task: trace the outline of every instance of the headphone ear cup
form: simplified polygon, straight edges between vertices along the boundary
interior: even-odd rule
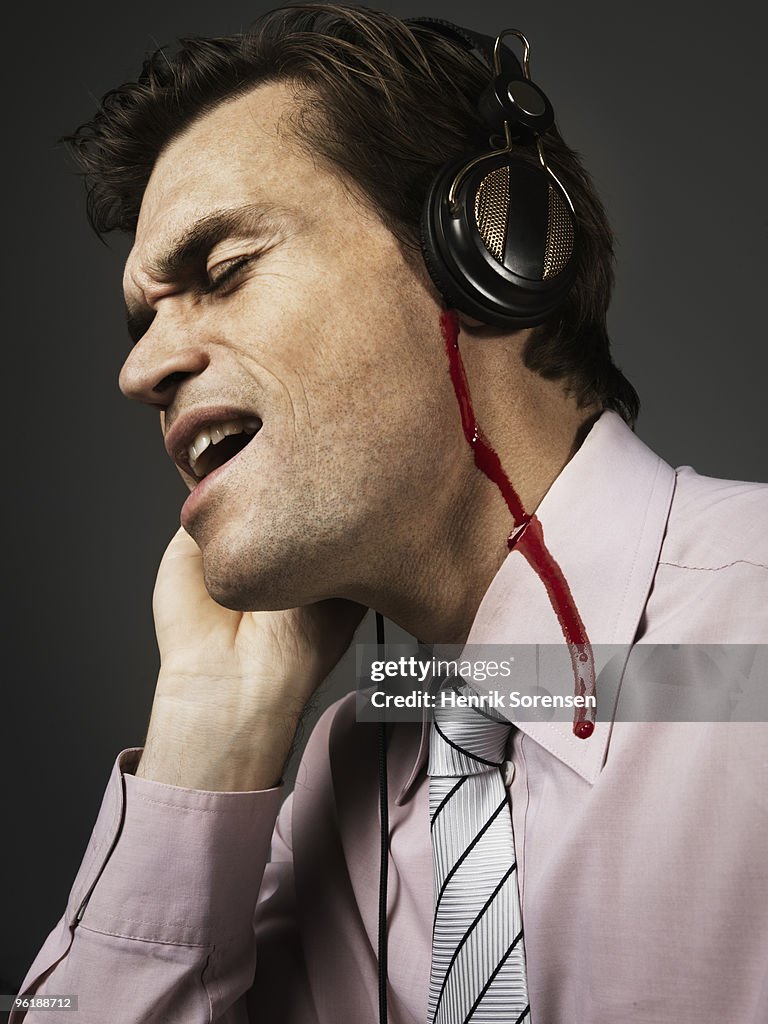
[[[433,281],[449,305],[480,321],[498,326],[521,328],[539,325],[561,304],[573,282],[575,273],[576,223],[568,198],[552,176],[544,168],[504,153],[445,166],[432,182],[423,210],[421,229],[423,258]],[[447,197],[458,174],[460,183],[453,204]]]
[[[426,268],[432,281],[448,308],[458,310],[465,313],[469,312],[467,308],[469,297],[461,294],[460,290],[454,286],[444,265],[437,255],[436,249],[431,244],[429,238],[429,226],[426,214],[427,207],[425,206],[420,225],[420,235],[422,255]]]

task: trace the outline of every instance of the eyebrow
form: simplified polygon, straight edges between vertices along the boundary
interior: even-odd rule
[[[275,230],[276,216],[280,212],[276,206],[250,203],[239,207],[216,210],[192,224],[179,235],[164,252],[149,259],[146,265],[147,273],[156,280],[166,282],[177,280],[192,268],[199,266],[215,246],[226,239],[240,237],[263,236]],[[132,342],[136,343],[149,328],[155,315],[154,311],[143,304],[126,301],[126,322]]]

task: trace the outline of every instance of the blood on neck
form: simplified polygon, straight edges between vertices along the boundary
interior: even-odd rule
[[[511,515],[513,527],[507,538],[508,550],[516,549],[523,555],[542,581],[568,647],[575,680],[576,696],[584,696],[595,693],[595,675],[593,651],[584,625],[565,576],[546,544],[541,523],[534,515],[527,512],[498,455],[479,426],[475,415],[469,386],[459,346],[459,322],[455,311],[446,310],[441,313],[440,324],[449,364],[449,372],[459,410],[464,436],[473,453],[475,465],[498,489]],[[581,707],[576,710],[573,728],[575,735],[586,740],[594,731],[594,713],[588,716],[587,709]]]

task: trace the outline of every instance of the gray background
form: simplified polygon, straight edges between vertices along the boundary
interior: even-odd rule
[[[46,934],[60,916],[116,752],[143,739],[157,668],[149,600],[157,561],[176,526],[183,490],[163,451],[153,414],[121,400],[114,381],[127,348],[119,286],[125,244],[100,245],[84,221],[81,185],[54,139],[91,115],[102,92],[137,73],[144,51],[181,34],[223,34],[243,28],[263,5],[230,0],[162,5],[153,0],[134,0],[129,4],[14,5],[4,31],[5,223],[4,377],[6,474],[4,511],[5,599],[2,772],[3,874],[0,991],[13,990]],[[393,13],[444,16],[490,33],[510,25],[524,29],[533,41],[533,72],[553,99],[565,138],[582,153],[604,199],[618,237],[618,287],[611,318],[616,358],[640,392],[644,405],[637,433],[673,464],[691,463],[703,474],[765,480],[765,242],[764,17],[758,4],[736,0],[722,9],[692,2],[630,4],[607,0],[459,4],[424,0],[415,7],[392,2]]]

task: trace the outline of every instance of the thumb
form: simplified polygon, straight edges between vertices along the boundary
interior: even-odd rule
[[[166,616],[176,618],[179,614],[193,616],[204,606],[209,606],[212,601],[205,587],[203,573],[201,552],[196,543],[184,529],[180,528],[170,542],[160,563],[153,596],[153,609],[157,626],[161,627]]]

